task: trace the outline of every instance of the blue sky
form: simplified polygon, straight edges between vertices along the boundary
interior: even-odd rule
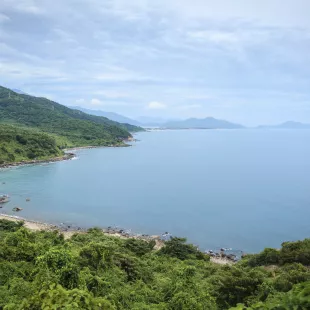
[[[44,96],[66,105],[77,105],[93,109],[117,112],[132,117],[144,115],[168,118],[179,118],[212,116],[248,125],[271,124],[289,120],[310,122],[310,1],[306,0],[251,0],[213,0],[158,0],[154,1],[142,0],[52,0],[1,0],[0,15],[0,84],[13,88],[17,88],[34,95]]]

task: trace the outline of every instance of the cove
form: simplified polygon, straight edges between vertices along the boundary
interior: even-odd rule
[[[18,215],[26,218],[53,223],[67,223],[83,227],[102,226],[119,226],[137,233],[160,234],[167,231],[174,235],[187,237],[188,241],[195,243],[203,250],[224,247],[256,253],[266,247],[279,247],[282,242],[310,237],[310,130],[270,130],[242,129],[240,130],[170,130],[139,133],[135,137],[138,141],[128,148],[103,148],[78,150],[76,160],[6,169],[0,171],[0,192],[7,193],[11,196],[11,201],[3,206],[0,212]],[[11,210],[17,205],[24,210],[17,214]]]

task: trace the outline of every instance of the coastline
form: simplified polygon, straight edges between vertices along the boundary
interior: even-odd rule
[[[73,159],[76,155],[73,153],[69,152],[67,153],[66,153],[62,156],[46,159],[32,160],[24,160],[24,161],[8,163],[0,164],[0,169],[3,168],[9,168],[27,165],[37,164],[44,163],[49,163],[61,161],[69,160]]]
[[[0,213],[0,220],[4,219],[10,221],[17,222],[21,221],[24,222],[24,227],[30,230],[35,231],[42,231],[40,230],[49,231],[54,231],[56,230],[63,234],[65,239],[69,239],[75,234],[83,234],[87,233],[87,229],[83,229],[79,227],[64,226],[37,221],[26,219],[22,217]],[[155,244],[154,249],[159,250],[165,246],[165,241],[161,239],[160,235],[149,235],[131,234],[127,232],[123,229],[118,229],[110,227],[101,230],[105,235],[117,238],[126,239],[138,239],[148,241],[154,240]],[[214,257],[210,256],[210,262],[221,265],[232,265],[237,263],[225,257]]]
[[[30,230],[35,231],[45,230],[46,231],[53,231],[57,230],[64,234],[65,239],[69,239],[75,234],[83,234],[87,233],[87,229],[85,229],[78,227],[64,226],[58,225],[37,221],[26,219],[22,217],[13,215],[3,214],[5,213],[0,213],[0,220],[4,219],[15,222],[22,221],[24,222],[24,226]],[[107,228],[103,228],[102,231],[105,235],[125,239],[138,239],[148,241],[154,240],[156,242],[155,249],[158,250],[164,246],[164,241],[160,239],[160,235],[154,235],[150,236],[148,235],[130,234],[122,229],[118,229],[109,227]]]
[[[45,163],[51,163],[55,162],[62,161],[70,160],[76,157],[76,154],[71,152],[74,151],[85,149],[100,148],[121,147],[128,147],[133,146],[129,144],[126,142],[134,141],[134,139],[125,139],[127,140],[123,140],[123,144],[119,145],[99,146],[88,146],[74,147],[63,149],[64,155],[56,157],[54,157],[46,159],[22,160],[24,161],[15,162],[0,164],[0,169],[10,168],[15,167],[30,165],[40,164]]]

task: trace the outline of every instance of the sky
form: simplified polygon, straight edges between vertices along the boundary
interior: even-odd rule
[[[289,120],[310,122],[310,1],[304,0],[160,0],[1,0],[0,11],[0,85],[19,89],[36,96],[42,96],[69,106],[79,106],[92,109],[115,112],[134,118],[141,116],[172,118],[206,117],[211,116],[248,125],[274,124]]]

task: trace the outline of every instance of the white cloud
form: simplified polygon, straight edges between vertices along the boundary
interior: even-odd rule
[[[130,97],[128,92],[117,91],[111,90],[98,90],[93,92],[94,94],[103,96],[108,99],[121,99]]]
[[[90,104],[93,105],[97,105],[95,106],[99,105],[102,105],[102,101],[98,99],[95,98],[91,99],[91,100]]]
[[[187,104],[189,105],[184,105],[177,107],[181,110],[186,110],[197,109],[202,107],[202,105],[198,104]]]
[[[42,5],[36,5],[36,1],[32,0],[21,0],[12,2],[11,0],[2,0],[3,2],[2,4],[4,8],[8,8],[12,10],[20,11],[25,13],[36,14],[41,14],[45,11],[44,10]]]
[[[10,21],[10,19],[7,15],[0,13],[0,23]]]
[[[147,106],[148,109],[165,109],[168,107],[165,104],[157,101],[154,101],[150,102]]]
[[[79,99],[78,99],[74,102],[77,104],[84,104],[85,103],[85,99],[81,98]]]
[[[225,31],[203,30],[205,31],[194,31],[188,32],[188,36],[195,39],[204,41],[208,41],[213,42],[217,44],[226,43],[224,44],[231,43],[235,43],[240,41],[241,39],[240,35],[234,32],[230,31],[231,32]]]

